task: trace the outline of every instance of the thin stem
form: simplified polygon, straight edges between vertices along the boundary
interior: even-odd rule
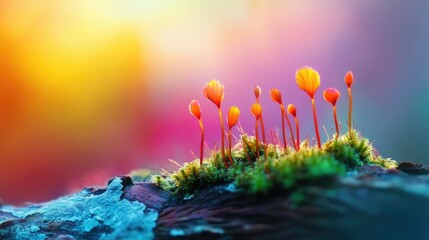
[[[229,128],[228,135],[229,149],[228,154],[231,167],[233,165],[232,156],[232,139],[231,128]]]
[[[317,120],[316,109],[314,98],[311,98],[313,113],[314,123],[315,129],[318,145],[319,148],[321,148],[321,143],[319,131],[318,126]]]
[[[267,157],[267,144],[265,134],[265,129],[263,119],[261,114],[260,120],[261,126],[261,128],[263,141],[265,154],[265,160]]]
[[[264,147],[265,154],[265,158],[267,158],[267,144],[266,140],[265,129],[264,124],[263,117],[261,114],[260,118],[260,122],[261,126],[262,136],[263,142],[265,146]],[[259,97],[256,97],[256,102],[259,103]]]
[[[259,145],[258,130],[258,120],[256,120],[255,123],[255,139],[256,155],[257,160],[259,157]]]
[[[284,145],[284,149],[287,149],[287,139],[285,131],[285,126],[283,112],[284,110],[282,106],[281,107],[281,111],[282,127],[282,132]]]
[[[219,107],[218,109],[219,115],[221,127],[221,149],[222,159],[226,168],[228,168],[228,165],[225,158],[224,142],[225,140],[225,133],[223,121],[221,109]]]
[[[262,115],[260,117],[260,122],[262,133],[262,137],[263,143],[267,144],[266,143],[266,140],[264,128],[264,123]]]
[[[295,140],[294,135],[291,124],[284,108],[283,103],[281,106],[282,112],[285,118],[286,118],[290,133],[291,133],[292,142],[294,143],[294,147],[296,151],[297,149],[297,148]]]
[[[339,127],[337,117],[336,106],[333,106],[333,112],[335,124],[336,130],[337,135],[336,133],[336,139],[338,139],[339,133]]]
[[[350,137],[351,137],[352,121],[352,94],[350,86],[348,89],[349,101],[349,105],[348,120],[348,124]]]
[[[296,145],[297,144],[298,151],[300,148],[300,141],[299,126],[297,117],[294,117],[296,126],[297,141]]]
[[[201,129],[201,137],[200,152],[200,165],[202,165],[203,161],[203,153],[204,137],[204,129],[201,118],[199,121],[199,122]]]
[[[250,162],[250,158],[247,151],[247,148],[249,148],[251,152],[251,148],[250,148],[248,143],[242,136],[242,141],[244,154],[248,161]]]
[[[328,142],[330,140],[330,136],[325,126],[326,125],[322,125],[322,127],[326,135]]]

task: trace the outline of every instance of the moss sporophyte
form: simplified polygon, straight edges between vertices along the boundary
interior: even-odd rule
[[[230,163],[230,165],[233,165],[232,154],[232,133],[231,131],[232,129],[236,124],[238,120],[240,113],[240,111],[238,107],[237,106],[233,106],[229,108],[228,114],[227,121],[229,129],[228,130],[228,155]]]
[[[336,103],[339,97],[340,97],[340,93],[337,89],[333,88],[326,88],[328,89],[324,90],[323,95],[324,99],[333,106],[333,113],[336,131],[336,138],[338,138],[339,134],[339,127],[337,117],[336,107]]]
[[[297,69],[296,76],[296,82],[300,89],[304,91],[308,94],[311,99],[313,114],[314,123],[316,136],[317,138],[318,147],[321,148],[321,143],[317,120],[316,107],[314,99],[314,96],[316,92],[320,85],[320,77],[318,72],[313,69],[309,67],[305,67],[298,70]]]
[[[306,184],[317,183],[318,179],[334,179],[364,165],[376,165],[388,168],[395,168],[398,163],[388,158],[384,158],[374,153],[374,149],[370,141],[362,136],[353,127],[351,116],[352,107],[351,88],[354,79],[351,72],[347,72],[345,79],[348,89],[349,99],[348,132],[342,136],[336,113],[336,108],[340,93],[336,88],[327,88],[323,93],[324,99],[332,105],[336,130],[336,137],[322,144],[320,140],[315,103],[316,92],[320,85],[320,77],[317,71],[309,67],[305,67],[297,70],[296,75],[296,82],[299,88],[307,93],[311,100],[317,145],[313,147],[307,139],[300,143],[300,132],[296,107],[292,103],[287,105],[287,112],[294,118],[296,127],[295,135],[288,119],[280,91],[275,88],[271,89],[270,96],[273,101],[280,104],[282,124],[283,145],[273,139],[274,143],[268,143],[265,138],[265,130],[262,122],[261,89],[258,85],[254,89],[256,101],[250,108],[250,112],[255,118],[255,136],[249,136],[239,127],[241,134],[235,146],[232,141],[232,129],[237,124],[240,113],[239,107],[233,106],[229,109],[227,118],[228,130],[228,152],[224,149],[225,131],[222,115],[221,106],[224,95],[224,87],[220,82],[213,80],[207,83],[204,88],[204,96],[216,105],[219,116],[221,128],[221,150],[212,150],[208,157],[203,158],[204,129],[202,123],[200,106],[196,100],[191,101],[189,107],[190,113],[198,119],[201,129],[200,159],[186,163],[175,172],[165,177],[157,176],[152,178],[155,183],[167,190],[183,194],[193,194],[211,186],[228,183],[233,183],[237,188],[245,190],[248,194],[256,194],[267,193],[273,189],[282,189],[288,191],[292,191]],[[292,144],[288,147],[284,119],[287,118]],[[262,142],[259,138],[259,122],[262,130]]]
[[[200,164],[202,164],[203,160],[203,154],[204,136],[204,129],[203,124],[201,118],[201,112],[199,102],[195,100],[192,100],[189,106],[189,109],[192,115],[193,115],[198,119],[200,126],[201,130],[201,134],[200,153]]]
[[[288,113],[294,117],[296,127],[296,131],[297,139],[295,145],[296,143],[296,150],[299,150],[300,146],[300,140],[299,125],[296,113],[296,108],[294,104],[289,104],[287,109]]]
[[[352,96],[351,87],[353,83],[354,79],[353,73],[350,71],[348,71],[345,76],[345,82],[348,88],[349,102],[348,120],[348,124],[349,134],[351,134],[352,126],[353,128],[352,119]]]
[[[281,113],[282,121],[282,131],[284,144],[285,150],[287,147],[287,143],[284,124],[284,118],[286,118],[291,136],[293,144],[293,145],[297,151],[298,149],[298,148],[295,143],[294,135],[292,129],[288,116],[286,114],[282,99],[282,96],[279,90],[275,88],[273,88],[272,90],[271,88],[270,95],[272,100],[280,104]]]
[[[224,87],[220,82],[215,80],[211,80],[211,81],[207,83],[203,90],[204,96],[209,100],[214,103],[217,107],[220,121],[221,129],[221,151],[222,159],[226,168],[228,167],[225,157],[224,143],[225,139],[225,133],[223,120],[221,108],[221,104],[224,97]]]
[[[263,118],[262,114],[259,119],[262,131],[262,139],[264,144],[266,144],[266,138],[264,129],[265,129]],[[260,96],[262,91],[260,87],[259,86],[255,86],[254,88],[254,92],[257,104],[258,102],[259,104],[259,96]]]

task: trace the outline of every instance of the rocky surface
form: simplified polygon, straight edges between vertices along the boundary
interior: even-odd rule
[[[88,188],[78,193],[60,198],[43,204],[35,204],[24,207],[0,206],[0,239],[240,239],[244,238],[249,239],[429,239],[429,175],[416,171],[389,170],[378,167],[365,166],[358,171],[348,173],[346,177],[333,181],[329,179],[321,180],[316,184],[298,190],[299,194],[282,191],[273,192],[266,196],[250,196],[236,189],[232,184],[211,187],[194,196],[174,196],[150,183],[137,182],[133,183],[130,177],[117,177],[109,181],[107,187],[102,189]],[[413,166],[405,164],[408,169],[426,168],[418,165]]]

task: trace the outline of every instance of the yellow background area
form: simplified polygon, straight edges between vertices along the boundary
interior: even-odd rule
[[[82,170],[98,161],[109,161],[109,155],[122,154],[119,146],[111,148],[115,143],[128,138],[126,128],[138,121],[136,108],[144,110],[146,105],[135,106],[136,101],[145,102],[145,96],[138,93],[146,86],[145,44],[134,18],[117,10],[118,1],[80,1],[1,1],[0,6],[0,174],[0,196],[6,200],[12,200],[21,195],[19,188],[11,189],[8,183],[28,180],[35,175],[34,184],[46,185],[53,181],[51,177],[40,177],[44,172],[49,176],[56,172],[66,171],[71,173],[58,173],[58,182],[75,171]],[[37,194],[27,190],[26,197]],[[108,157],[103,158],[103,152]]]

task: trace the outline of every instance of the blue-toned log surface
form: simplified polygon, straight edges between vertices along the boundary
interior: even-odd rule
[[[345,177],[337,180],[327,179],[316,185],[308,186],[300,190],[306,200],[297,205],[287,192],[271,192],[268,196],[252,197],[236,189],[232,184],[212,187],[204,190],[194,196],[181,197],[172,195],[150,183],[137,182],[133,183],[130,177],[118,177],[110,180],[106,188],[100,189],[88,188],[78,193],[45,203],[22,207],[0,206],[0,239],[243,239],[418,239],[429,239],[429,178],[426,167],[407,163],[399,166],[402,171],[385,169],[380,167],[366,166],[357,171],[351,172]]]
[[[3,206],[0,213],[0,239],[44,239],[48,238],[59,239],[154,239],[153,229],[156,225],[158,214],[163,202],[168,198],[168,193],[164,192],[158,194],[155,186],[146,184],[134,185],[129,177],[118,177],[110,180],[106,189],[95,189],[89,188],[75,194],[42,204],[19,208]],[[138,195],[144,195],[149,196],[144,199]]]

